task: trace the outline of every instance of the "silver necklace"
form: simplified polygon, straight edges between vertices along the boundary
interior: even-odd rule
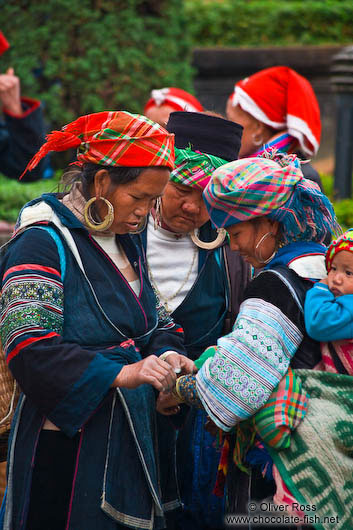
[[[189,279],[193,269],[198,252],[198,248],[195,246],[191,264],[186,276],[177,290],[174,294],[168,297],[162,294],[158,287],[155,279],[153,275],[150,267],[147,262],[147,265],[150,281],[157,295],[164,306],[169,315],[173,310],[169,307],[168,302],[169,302],[176,298],[181,291],[187,283]]]

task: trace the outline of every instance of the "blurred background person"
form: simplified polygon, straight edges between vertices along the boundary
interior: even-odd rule
[[[176,111],[201,112],[204,110],[200,102],[191,94],[179,88],[170,87],[152,90],[150,96],[144,107],[143,114],[152,120],[163,126],[165,126],[168,121],[170,113]]]
[[[15,73],[14,69],[10,66],[5,73],[0,73],[0,103],[2,108],[4,119],[0,121],[0,172],[9,178],[18,179],[29,161],[42,145],[45,138],[45,130],[42,105],[40,101],[21,96],[20,78]],[[36,181],[44,176],[48,177],[52,176],[52,171],[49,166],[49,160],[47,156],[34,171],[26,173],[22,181]],[[4,35],[0,31],[0,56],[4,53],[10,46]]]
[[[236,83],[234,89],[228,100],[226,110],[227,118],[241,124],[244,128],[239,157],[260,156],[269,148],[277,148],[280,152],[295,153],[303,160],[316,156],[320,144],[321,126],[319,105],[312,87],[308,80],[289,67],[283,65],[264,69]],[[300,165],[305,177],[318,183],[322,190],[320,176],[310,163]]]

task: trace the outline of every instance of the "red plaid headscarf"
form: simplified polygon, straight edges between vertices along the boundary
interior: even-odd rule
[[[65,126],[59,131],[53,131],[47,135],[46,141],[29,163],[21,177],[28,170],[32,170],[49,151],[64,151],[71,148],[78,148],[76,165],[83,165],[86,161],[105,166],[141,167],[156,166],[163,166],[174,169],[174,136],[159,125],[140,115],[131,114],[125,111],[106,111],[83,116]]]

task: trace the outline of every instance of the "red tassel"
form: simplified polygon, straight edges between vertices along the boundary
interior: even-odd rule
[[[1,55],[10,47],[9,43],[2,32],[0,30],[0,55]]]
[[[32,170],[37,166],[41,159],[45,157],[50,151],[64,151],[68,149],[78,147],[82,142],[80,138],[71,133],[64,131],[53,131],[46,136],[46,141],[41,147],[37,153],[32,158],[19,178],[20,181],[25,173]]]

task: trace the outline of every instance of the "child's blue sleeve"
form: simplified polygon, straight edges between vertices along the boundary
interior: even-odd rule
[[[304,316],[306,329],[309,336],[318,341],[323,342],[353,338],[353,294],[343,295],[335,298],[326,284],[321,283],[317,283],[307,293],[304,306]]]

